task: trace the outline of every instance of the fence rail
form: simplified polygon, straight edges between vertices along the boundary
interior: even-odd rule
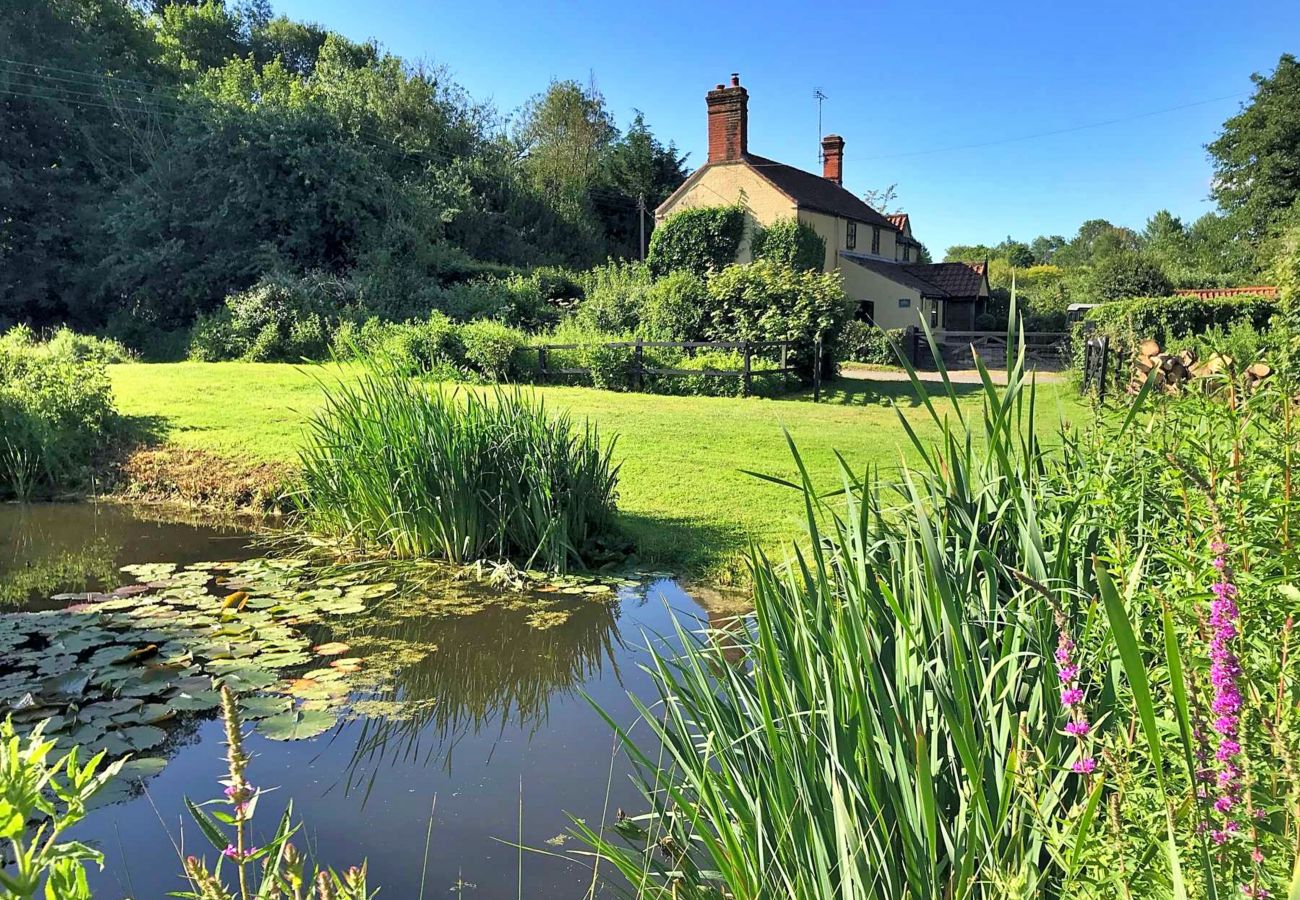
[[[968,331],[946,330],[934,333],[935,344],[946,365],[957,363],[968,353],[978,354],[987,365],[1002,365],[1011,351],[1017,347],[1019,336],[1013,334],[1010,346],[1006,331]],[[1067,332],[1025,332],[1024,336],[1026,357],[1029,362],[1052,363],[1063,362],[1072,336]],[[910,328],[908,337],[910,341],[910,358],[915,365],[922,365],[926,357],[933,354],[920,328]]]
[[[754,374],[764,375],[795,374],[800,368],[789,365],[789,356],[795,342],[786,340],[752,341],[687,341],[681,342],[636,340],[608,342],[596,344],[549,344],[537,346],[537,375],[539,382],[556,375],[590,375],[592,370],[584,367],[552,367],[547,364],[552,351],[576,350],[592,346],[633,350],[633,357],[629,372],[634,390],[642,390],[646,376],[682,377],[687,376],[733,377],[742,379],[742,396],[751,396]],[[661,368],[646,365],[644,349],[721,350],[740,350],[743,360],[741,369],[707,369]],[[754,352],[780,349],[780,365],[773,369],[753,370]],[[822,344],[819,337],[814,344],[814,402],[820,399],[822,359]]]

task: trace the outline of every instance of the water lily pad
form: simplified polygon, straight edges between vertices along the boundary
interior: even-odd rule
[[[337,718],[328,712],[316,710],[309,711],[295,710],[268,717],[259,722],[255,729],[270,740],[285,741],[301,740],[317,736],[327,731],[335,725]]]
[[[220,676],[219,683],[238,693],[260,690],[270,686],[278,680],[277,676],[268,671],[254,668],[244,667],[227,672]]]
[[[315,646],[313,650],[317,655],[326,656],[336,656],[344,654],[350,649],[350,645],[340,642],[330,642]]]
[[[177,710],[188,711],[203,711],[217,708],[220,704],[220,696],[214,691],[198,691],[192,692],[184,691],[166,700],[168,704]]]
[[[239,709],[244,718],[251,720],[260,719],[287,712],[292,708],[292,702],[289,698],[261,695],[242,697],[239,701]]]

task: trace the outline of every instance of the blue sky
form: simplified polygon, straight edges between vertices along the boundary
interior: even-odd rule
[[[835,4],[755,2],[442,2],[438,0],[273,0],[277,12],[320,23],[356,39],[374,38],[398,55],[446,65],[471,95],[510,113],[554,79],[595,80],[622,126],[639,108],[659,137],[674,140],[697,167],[705,157],[704,92],[736,71],[750,92],[750,147],[754,152],[809,169],[817,169],[816,87],[826,92],[825,129],[845,136],[845,185],[856,193],[898,183],[899,204],[912,215],[916,235],[939,256],[950,243],[997,242],[1009,233],[1025,241],[1041,233],[1073,234],[1080,222],[1097,216],[1137,228],[1161,206],[1190,220],[1209,210],[1210,169],[1203,147],[1251,91],[1250,73],[1271,71],[1282,52],[1300,52],[1300,4],[1296,0],[1064,2],[982,4],[846,2]],[[1118,119],[1123,122],[1030,139],[1017,138]]]

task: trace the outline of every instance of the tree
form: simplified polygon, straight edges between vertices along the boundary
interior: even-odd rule
[[[618,133],[602,95],[592,86],[584,87],[571,80],[552,82],[546,91],[535,96],[524,108],[515,134],[525,157],[525,168],[543,195],[578,214],[586,211],[589,192],[598,180],[607,155]]]
[[[1037,236],[1030,244],[1030,249],[1036,262],[1043,264],[1050,264],[1054,262],[1056,256],[1068,243],[1063,235]]]
[[[1010,265],[1016,268],[1026,268],[1034,264],[1035,260],[1034,255],[1028,244],[1014,240],[1009,236],[994,249],[994,254],[1007,260]]]
[[[894,207],[898,197],[897,190],[897,184],[893,183],[882,189],[872,189],[864,192],[863,197],[866,204],[882,214],[888,214],[892,212],[899,212]]]
[[[1281,228],[1288,213],[1300,199],[1300,63],[1292,54],[1283,54],[1271,76],[1253,74],[1254,94],[1240,112],[1225,122],[1220,136],[1206,147],[1214,168],[1212,196],[1227,216],[1234,220],[1241,234],[1251,241],[1261,243]]]
[[[607,155],[602,175],[593,192],[593,206],[602,223],[610,254],[637,258],[640,254],[640,223],[637,207],[638,198],[644,198],[647,241],[653,226],[653,211],[686,179],[685,158],[671,142],[665,146],[653,134],[639,110],[625,134],[612,144]]]
[[[982,262],[997,255],[994,248],[981,244],[972,245],[953,245],[948,248],[944,257],[945,262],[959,261],[970,262]]]
[[[1085,292],[1089,302],[1099,303],[1136,297],[1165,296],[1171,292],[1172,284],[1157,262],[1147,255],[1136,251],[1122,250],[1106,256],[1094,265],[1085,278]]]

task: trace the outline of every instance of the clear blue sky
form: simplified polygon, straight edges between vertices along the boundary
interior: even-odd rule
[[[273,0],[276,12],[318,22],[355,39],[373,38],[403,57],[446,65],[471,95],[510,113],[553,79],[595,80],[622,126],[639,108],[659,137],[675,141],[697,167],[705,157],[704,93],[735,70],[750,91],[750,147],[755,153],[816,170],[817,126],[814,87],[830,96],[824,111],[825,129],[845,136],[845,184],[856,193],[897,183],[900,205],[912,215],[916,235],[939,257],[950,243],[997,242],[1009,233],[1025,241],[1041,233],[1072,234],[1083,220],[1100,216],[1138,229],[1161,206],[1189,220],[1207,211],[1211,171],[1203,147],[1251,89],[1249,74],[1271,71],[1282,52],[1300,52],[1300,1],[1286,0],[972,3],[786,2],[562,2],[503,0],[452,3],[441,0]],[[1115,119],[1121,123],[982,147],[954,149]]]

